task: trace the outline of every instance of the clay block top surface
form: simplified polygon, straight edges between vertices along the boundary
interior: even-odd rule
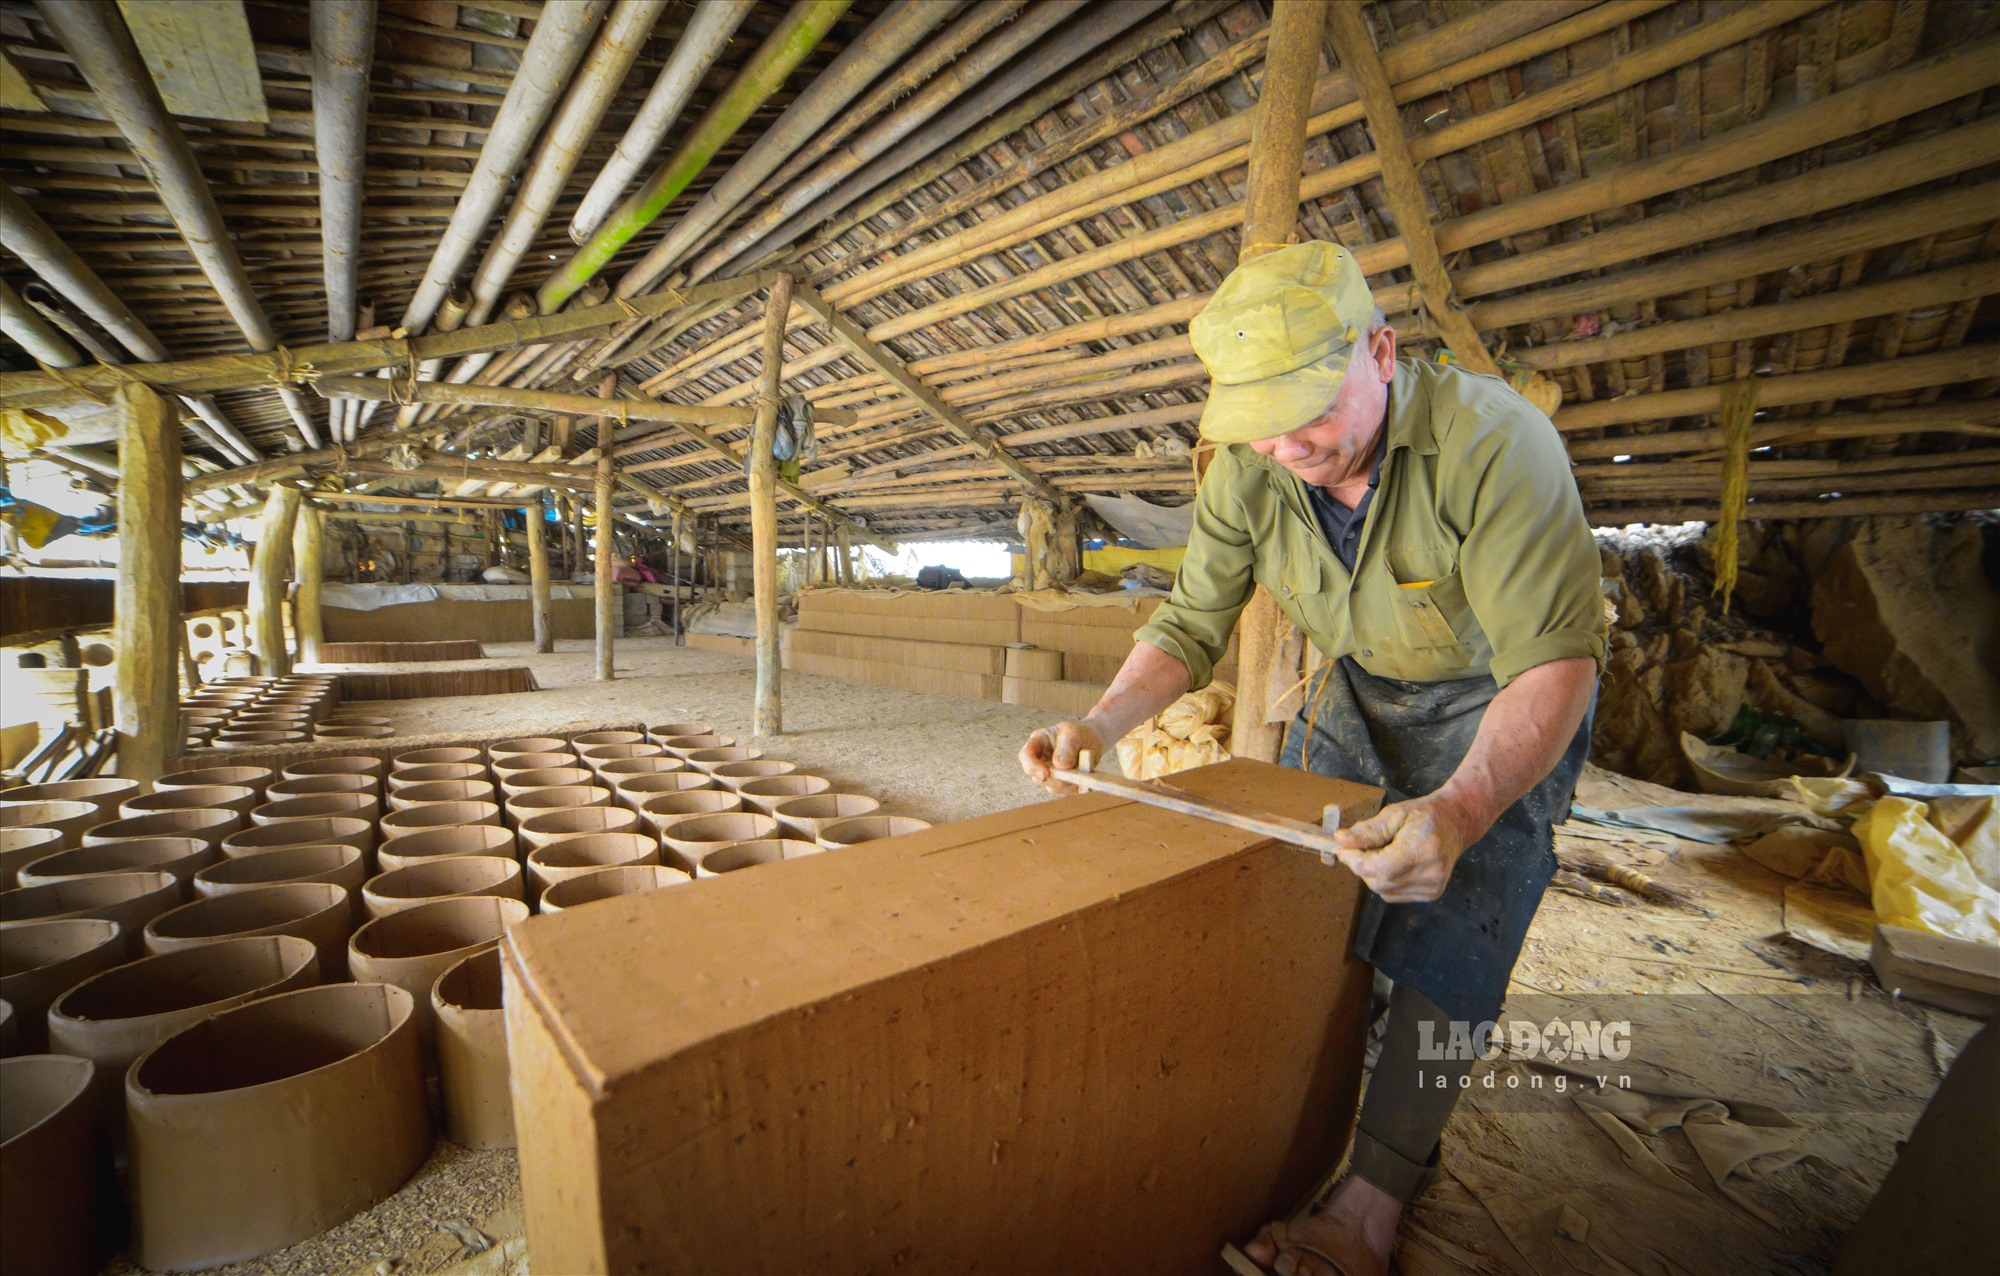
[[[1109,796],[1085,795],[1020,808],[876,843],[727,874],[690,889],[644,893],[536,918],[514,929],[505,941],[509,965],[584,1086],[600,1097],[621,1078],[708,1040],[1039,925],[1053,923],[1269,843],[1253,834]],[[1241,759],[1179,774],[1175,786],[1247,808],[1317,823],[1326,803],[1341,803],[1345,824],[1374,811],[1377,790]]]

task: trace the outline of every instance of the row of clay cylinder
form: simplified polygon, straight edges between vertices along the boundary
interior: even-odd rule
[[[128,780],[89,780],[0,791],[0,969],[0,1033],[16,1049],[59,1052],[7,1060],[37,1104],[0,1139],[0,1160],[12,1167],[46,1155],[46,1131],[75,1124],[86,1091],[100,1100],[88,1128],[131,1129],[133,1255],[146,1266],[167,1269],[248,1258],[314,1234],[388,1194],[420,1163],[430,1144],[420,1067],[436,1067],[447,1137],[472,1147],[512,1144],[497,940],[536,906],[546,913],[925,827],[719,736],[702,723],[675,723],[646,732],[597,732],[401,754],[303,759],[283,768],[219,767],[170,774],[148,795]],[[217,1191],[265,1200],[268,1209],[209,1199],[178,1179],[184,1145],[149,1125],[158,1113],[181,1114],[163,1128],[242,1152],[277,1190],[245,1191],[233,1160]],[[63,1244],[31,1223],[63,1214],[29,1192],[23,1242]],[[413,1087],[378,1071],[405,1068],[397,1037],[414,1035],[419,1076]],[[351,997],[291,1003],[319,980],[345,978]],[[256,1040],[267,1062],[213,1057],[218,1044]],[[285,1033],[323,1018],[350,1024],[290,1047]],[[334,1077],[369,1098],[336,1103],[322,1089]],[[339,1121],[343,1131],[298,1130],[298,1113]],[[206,1045],[174,1045],[196,1024]],[[350,1124],[379,1136],[350,1147]],[[330,1162],[344,1169],[340,1184],[320,1181]],[[42,1132],[14,1156],[14,1136]],[[97,1191],[100,1220],[116,1214]]]
[[[136,961],[124,925],[93,917],[0,926],[0,986],[39,1016],[14,1020],[31,1053],[0,1059],[0,1270],[82,1274],[97,1271],[128,1230],[133,1261],[152,1270],[187,1270],[257,1258],[335,1226],[392,1193],[423,1164],[435,1140],[424,1072],[435,1070],[447,1136],[469,1146],[511,1146],[513,1139],[496,941],[528,912],[519,900],[456,897],[376,919],[347,934],[354,910],[345,887],[294,883],[209,902],[252,901],[262,916],[304,914],[296,921],[188,942],[169,942],[149,925]],[[127,1194],[112,1190],[114,1155],[125,1159]]]
[[[258,748],[317,739],[380,738],[395,734],[390,718],[338,710],[338,679],[332,674],[294,674],[279,678],[232,678],[206,683],[184,697],[181,704],[184,741],[187,748]]]

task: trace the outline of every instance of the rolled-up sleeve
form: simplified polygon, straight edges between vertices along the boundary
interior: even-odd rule
[[[1501,687],[1532,667],[1560,659],[1587,656],[1602,664],[1606,650],[1606,622],[1599,581],[1601,562],[1560,436],[1546,417],[1524,403],[1477,429],[1448,431],[1440,468],[1451,484],[1444,503],[1464,531],[1459,558],[1468,602],[1492,649],[1490,672]]]
[[[1169,598],[1157,608],[1149,622],[1134,633],[1135,640],[1151,643],[1182,661],[1189,671],[1191,691],[1207,686],[1212,679],[1214,663],[1223,657],[1237,619],[1254,588],[1254,549],[1243,507],[1244,485],[1259,477],[1246,471],[1230,448],[1223,448],[1203,477],[1194,506],[1193,523],[1187,550]]]

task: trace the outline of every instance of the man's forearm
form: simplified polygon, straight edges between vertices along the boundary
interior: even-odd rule
[[[1527,670],[1498,693],[1487,708],[1473,744],[1450,779],[1435,795],[1457,805],[1482,834],[1505,810],[1547,776],[1561,758],[1589,706],[1597,675],[1596,662],[1586,656],[1553,661]]]
[[[1108,748],[1139,724],[1171,704],[1189,688],[1191,677],[1184,662],[1150,642],[1137,642],[1110,686],[1086,719]]]

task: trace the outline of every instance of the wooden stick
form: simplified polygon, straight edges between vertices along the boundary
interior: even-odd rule
[[[299,658],[302,663],[315,664],[319,662],[321,645],[324,641],[322,591],[325,573],[324,515],[316,505],[302,504],[294,523],[293,555],[295,580],[294,619]]]
[[[1052,768],[1054,778],[1079,788],[1122,798],[1248,832],[1318,855],[1325,864],[1337,863],[1336,851],[1347,850],[1333,835],[1341,828],[1343,812],[1336,803],[1325,806],[1320,827],[1282,816],[1246,811],[1215,799],[1201,798],[1156,781],[1144,782],[1095,773],[1091,753],[1083,751],[1076,770]]]
[[[292,548],[294,521],[302,498],[299,488],[285,484],[272,487],[267,494],[251,564],[251,576],[248,600],[248,625],[252,651],[257,658],[259,676],[278,677],[288,672],[289,664],[284,635],[283,617],[286,575]]]
[[[531,604],[535,649],[539,653],[546,654],[554,651],[552,596],[543,499],[539,497],[524,508],[529,562]]]
[[[602,448],[597,462],[594,501],[595,526],[594,531],[595,677],[599,682],[615,679],[614,648],[616,630],[622,628],[621,599],[622,593],[615,581],[615,534],[613,463],[609,446]],[[606,443],[610,442],[611,428],[608,419],[601,428]]]
[[[113,651],[113,712],[118,734],[118,774],[147,783],[164,772],[168,759],[181,752],[177,664],[182,620],[180,512],[181,450],[175,414],[166,398],[145,386],[130,385],[118,392],[120,476],[117,493],[121,551],[114,589]]]

